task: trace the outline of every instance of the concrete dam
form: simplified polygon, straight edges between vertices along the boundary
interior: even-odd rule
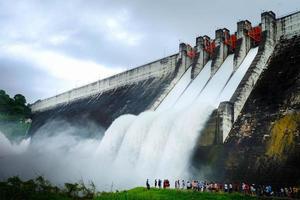
[[[99,159],[104,166],[103,172],[113,170],[116,174],[111,179],[129,174],[132,179],[132,183],[137,184],[148,178],[167,177],[172,180],[178,178],[192,176],[186,172],[193,168],[191,160],[197,151],[197,147],[206,147],[230,143],[236,125],[241,119],[244,107],[263,72],[267,71],[278,46],[282,45],[283,41],[290,40],[300,35],[300,12],[295,13],[279,18],[271,11],[261,13],[261,23],[253,25],[250,21],[245,20],[237,22],[237,29],[233,34],[226,28],[215,30],[215,39],[205,36],[196,37],[196,43],[194,47],[184,43],[180,44],[178,53],[113,76],[34,103],[31,107],[33,114],[33,121],[29,134],[34,137],[40,135],[39,131],[46,128],[50,133],[49,123],[63,121],[71,125],[85,127],[84,132],[79,130],[78,134],[84,137],[96,136],[102,133],[100,142],[95,150]],[[120,187],[126,184],[121,182],[117,183]]]
[[[234,119],[224,123],[233,123],[236,119],[246,100],[261,72],[266,66],[267,61],[271,55],[276,43],[282,36],[291,37],[299,32],[298,21],[298,13],[278,19],[275,18],[275,14],[267,12],[262,14],[262,23],[258,26],[261,30],[261,42],[257,42],[247,34],[252,27],[248,20],[238,22],[237,25],[235,48],[231,46],[232,37],[227,29],[221,29],[216,31],[215,39],[211,40],[208,36],[198,37],[194,48],[183,43],[179,47],[179,53],[161,59],[136,68],[96,82],[77,88],[47,99],[35,102],[31,107],[34,114],[33,119],[35,119],[31,130],[32,134],[47,121],[59,118],[78,121],[91,120],[98,124],[106,130],[114,119],[123,114],[133,114],[137,115],[146,110],[156,110],[161,103],[166,104],[168,100],[167,96],[176,85],[185,72],[190,73],[191,82],[196,78],[199,73],[205,66],[209,62],[211,70],[211,76],[213,76],[229,55],[233,55],[233,73],[237,70],[244,60],[250,49],[259,46],[259,50],[253,62],[249,68],[246,75],[232,96],[229,102],[224,102],[220,104],[218,111],[222,113],[222,109],[226,111],[233,110],[231,117],[225,116],[227,120],[232,117]],[[195,56],[189,54],[194,50]],[[212,47],[211,41],[213,41],[213,51],[211,53]]]

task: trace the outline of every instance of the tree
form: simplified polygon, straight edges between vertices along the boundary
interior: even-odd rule
[[[26,98],[22,95],[20,94],[16,94],[14,97],[15,106],[16,105],[20,105],[25,106],[26,102]]]
[[[11,98],[10,100],[9,94],[8,96],[4,90],[0,90],[0,112],[9,112],[10,108],[10,104]]]
[[[9,97],[4,90],[0,90],[0,112],[2,113],[14,115],[20,115],[24,117],[29,117],[31,113],[31,111],[28,105],[26,105],[26,99],[23,95],[19,94],[16,94],[13,99]]]
[[[65,183],[66,192],[69,197],[74,197],[78,196],[79,188],[79,184],[77,183],[72,184],[74,183]]]
[[[6,95],[6,92],[4,90],[0,90],[0,96],[5,95]]]

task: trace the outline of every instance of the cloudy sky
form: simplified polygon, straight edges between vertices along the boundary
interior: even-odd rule
[[[4,89],[11,95],[18,93],[24,94],[30,103],[91,82],[177,52],[179,42],[186,42],[194,45],[196,36],[207,34],[213,37],[216,29],[226,27],[232,31],[236,30],[236,22],[243,19],[248,19],[254,24],[258,24],[260,20],[260,13],[266,10],[273,10],[280,16],[300,9],[299,0],[214,0],[123,0],[0,0],[0,89]]]

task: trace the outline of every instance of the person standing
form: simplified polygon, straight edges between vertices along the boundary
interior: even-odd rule
[[[256,189],[254,184],[250,185],[250,191],[252,196],[254,196],[256,193]]]
[[[155,179],[155,189],[157,186],[157,179]]]
[[[226,182],[224,185],[224,191],[225,193],[228,192],[228,186]]]
[[[161,179],[159,179],[158,182],[158,187],[161,188]]]
[[[191,181],[187,181],[187,188],[188,190],[192,188],[192,186],[190,182]]]
[[[146,186],[149,191],[150,187],[149,180],[147,178],[146,185]]]
[[[182,180],[182,189],[185,189],[185,182],[186,181]]]

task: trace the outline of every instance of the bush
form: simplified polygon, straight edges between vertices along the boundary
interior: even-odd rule
[[[31,112],[29,105],[26,105],[26,99],[23,95],[19,94],[16,94],[13,99],[9,97],[4,90],[0,90],[0,113],[10,115],[14,115],[23,116],[23,118],[26,118],[30,116]]]
[[[64,200],[73,199],[78,200],[82,199],[86,200],[93,199],[95,191],[95,187],[93,183],[89,184],[90,188],[85,186],[83,180],[78,183],[65,183],[65,188],[60,188],[51,184],[48,180],[41,176],[40,176],[33,180],[23,181],[18,177],[17,176],[9,178],[4,182],[0,182],[0,199],[3,200],[9,199],[20,200],[44,199],[45,200],[51,199]]]

